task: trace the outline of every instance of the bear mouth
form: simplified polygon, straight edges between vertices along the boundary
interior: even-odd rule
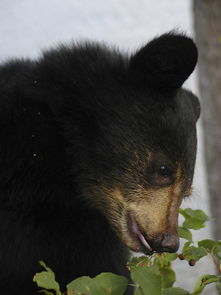
[[[138,241],[142,248],[144,253],[150,255],[153,253],[153,250],[147,240],[145,236],[146,236],[141,230],[137,222],[132,214],[129,214],[129,228],[131,233],[133,237],[135,237],[137,241]]]

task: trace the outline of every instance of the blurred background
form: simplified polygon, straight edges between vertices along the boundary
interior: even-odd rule
[[[22,57],[37,58],[43,49],[53,46],[61,42],[69,43],[73,41],[89,40],[104,41],[111,45],[115,45],[125,52],[132,52],[157,35],[176,29],[187,34],[195,39],[198,46],[200,55],[197,69],[185,85],[200,97],[202,108],[202,115],[198,125],[199,142],[194,184],[194,191],[191,198],[183,202],[183,207],[202,209],[210,216],[211,220],[207,228],[196,232],[194,239],[212,238],[221,239],[221,214],[218,214],[221,210],[221,167],[221,77],[221,0],[159,0],[155,1],[149,0],[80,0],[37,0],[0,0],[0,62],[12,57]],[[215,272],[211,262],[204,259],[191,268],[184,262],[177,263],[178,279],[176,285],[191,290],[197,277],[202,274]],[[216,291],[214,287],[208,287],[203,294],[215,295]]]

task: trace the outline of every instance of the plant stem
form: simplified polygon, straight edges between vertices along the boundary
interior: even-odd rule
[[[214,256],[210,253],[209,254],[213,261],[216,267],[218,273],[221,274],[221,270],[219,265]]]

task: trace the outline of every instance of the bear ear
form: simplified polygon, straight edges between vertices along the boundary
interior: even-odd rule
[[[179,89],[193,71],[196,65],[198,56],[198,52],[193,40],[181,34],[171,32],[154,39],[132,56],[129,63],[129,74],[133,81],[135,81],[141,87],[150,86],[158,89],[169,90]]]

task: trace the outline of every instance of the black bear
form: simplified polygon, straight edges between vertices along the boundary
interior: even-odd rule
[[[197,61],[197,50],[193,41],[182,34],[171,32],[156,38],[130,56],[97,43],[86,43],[78,45],[63,46],[47,51],[37,60],[11,60],[0,65],[0,263],[1,267],[0,282],[1,295],[36,295],[37,289],[32,280],[34,274],[38,271],[38,261],[43,260],[55,271],[57,279],[63,287],[75,277],[85,275],[94,276],[102,272],[110,272],[128,276],[126,264],[129,253],[128,249],[149,254],[155,251],[177,251],[179,243],[177,229],[178,209],[184,197],[190,194],[196,155],[196,122],[200,113],[200,106],[197,98],[190,92],[181,88],[183,83],[193,71]]]

